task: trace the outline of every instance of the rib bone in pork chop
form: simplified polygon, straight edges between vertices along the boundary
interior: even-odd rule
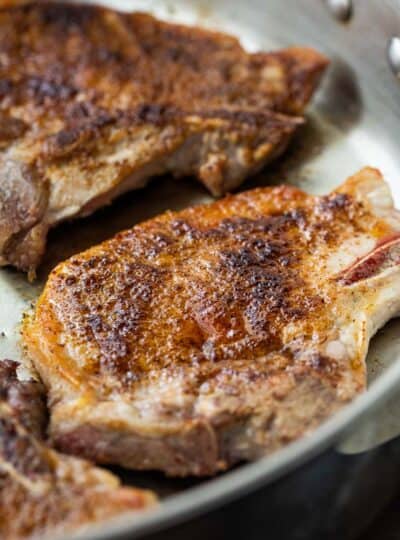
[[[400,310],[400,215],[393,207],[390,191],[377,170],[366,168],[346,181],[339,189],[324,197],[311,196],[293,187],[262,188],[229,197],[215,203],[163,215],[139,225],[59,265],[50,276],[33,316],[23,328],[26,346],[49,391],[51,412],[51,437],[62,450],[86,456],[101,463],[118,463],[131,468],[161,469],[172,475],[212,474],[239,461],[256,459],[307,433],[366,387],[365,359],[370,338],[381,325]]]
[[[17,363],[8,360],[0,361],[0,536],[2,540],[36,539],[53,538],[58,534],[70,532],[125,512],[143,510],[154,503],[154,497],[148,492],[119,486],[119,481],[110,473],[94,467],[86,461],[73,457],[62,455],[46,447],[41,440],[46,419],[45,407],[40,386],[37,382],[31,380],[20,381],[17,376]]]
[[[231,189],[283,151],[296,127],[303,122],[301,116],[327,64],[327,59],[312,49],[296,47],[272,53],[247,54],[235,39],[224,34],[162,22],[144,14],[124,14],[102,8],[41,3],[0,10],[0,264],[11,264],[25,270],[34,270],[43,254],[48,229],[63,220],[89,214],[125,191],[143,186],[151,176],[169,172],[177,176],[194,175],[215,195]]]

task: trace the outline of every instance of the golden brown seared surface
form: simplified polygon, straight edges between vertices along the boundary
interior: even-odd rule
[[[292,187],[263,188],[228,197],[213,204],[165,214],[137,226],[61,264],[53,271],[32,319],[25,325],[24,338],[29,352],[48,387],[53,410],[51,429],[57,444],[68,451],[85,453],[98,461],[115,461],[132,467],[161,468],[172,474],[207,474],[243,458],[249,459],[274,449],[310,429],[365,387],[365,355],[370,333],[397,303],[380,313],[381,285],[368,286],[368,282],[397,264],[398,216],[392,209],[387,189],[376,170],[365,169],[330,195],[315,198]],[[112,445],[113,433],[135,434],[135,450],[121,442],[122,452],[116,455],[117,444]],[[146,449],[148,434],[154,439],[167,440],[166,446],[176,448],[167,459],[158,448]],[[234,440],[242,424],[248,424],[246,446]],[[171,464],[177,446],[182,443],[184,454]],[[194,458],[196,436],[201,442]],[[359,282],[361,289],[351,287]]]
[[[59,454],[47,447],[40,441],[42,434],[37,425],[35,416],[44,416],[44,404],[37,383],[30,381],[20,382],[16,375],[17,363],[3,359],[0,363],[1,386],[0,391],[0,537],[4,540],[9,540],[53,538],[57,535],[74,532],[97,522],[106,520],[124,512],[141,511],[154,504],[155,498],[151,493],[137,489],[120,487],[117,478],[85,461]]]
[[[175,176],[196,175],[215,195],[230,190],[284,150],[293,132],[302,122],[301,115],[327,64],[327,59],[312,49],[295,47],[273,53],[247,54],[233,37],[224,34],[162,22],[146,14],[124,14],[102,8],[58,3],[37,2],[28,5],[0,10],[0,114],[0,170],[11,187],[0,189],[0,206],[15,208],[15,213],[0,214],[0,262],[29,270],[37,265],[43,252],[47,229],[65,218],[88,214],[126,190],[143,186],[151,176],[172,172]],[[14,177],[25,179],[29,196],[21,197],[21,182],[12,183]],[[15,199],[29,219],[21,224]],[[36,200],[45,200],[45,207],[36,208]]]
[[[17,116],[26,122],[28,129],[35,120],[42,124],[47,121],[54,126],[53,131],[59,131],[61,124],[54,125],[55,121],[66,123],[71,129],[59,133],[59,152],[68,145],[66,140],[84,120],[95,129],[118,119],[107,114],[133,109],[138,105],[148,105],[149,121],[159,121],[157,104],[174,106],[187,111],[238,108],[276,111],[288,114],[301,114],[315,87],[315,80],[327,63],[327,59],[312,49],[296,47],[274,53],[247,54],[236,39],[226,34],[162,22],[145,13],[124,14],[102,8],[58,3],[34,3],[0,11],[0,47],[4,56],[0,89],[3,102],[3,110],[18,111],[18,107],[24,107]]]
[[[155,370],[197,365],[218,366],[231,359],[251,362],[256,357],[283,350],[287,341],[288,325],[295,324],[305,336],[320,333],[332,326],[335,315],[326,309],[326,301],[333,302],[339,291],[335,281],[318,278],[325,260],[347,240],[366,233],[381,238],[392,230],[366,211],[362,204],[346,193],[335,193],[321,198],[309,196],[293,187],[283,186],[275,188],[261,188],[228,197],[214,204],[162,215],[117,235],[112,239],[68,260],[53,271],[37,307],[33,327],[48,339],[51,352],[60,360],[60,369],[66,369],[76,384],[91,387],[105,396],[115,388],[115,380],[126,387],[134,387]],[[81,369],[67,365],[71,357],[82,365]]]
[[[393,207],[389,189],[377,170],[366,168],[329,195],[317,198],[289,186],[257,189],[226,198],[218,202],[160,216],[121,233],[110,240],[62,263],[53,271],[33,315],[24,325],[23,337],[28,351],[48,388],[51,408],[51,435],[58,446],[70,452],[86,455],[100,462],[112,462],[135,468],[159,468],[170,474],[212,474],[240,460],[253,459],[270,452],[316,427],[319,423],[366,387],[365,358],[369,340],[378,327],[400,310],[400,217]]]

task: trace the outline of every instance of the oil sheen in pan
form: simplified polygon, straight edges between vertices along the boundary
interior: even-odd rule
[[[278,183],[292,183],[311,193],[327,193],[350,175],[366,164],[381,168],[390,184],[398,206],[400,206],[400,185],[396,181],[396,165],[395,148],[383,143],[373,128],[361,120],[363,112],[362,94],[354,74],[347,64],[327,52],[332,60],[332,65],[308,113],[308,124],[299,131],[286,155],[266,171],[244,184],[243,189]],[[211,200],[202,187],[191,179],[177,181],[167,177],[154,180],[146,189],[125,195],[113,205],[82,221],[63,225],[51,233],[47,253],[36,283],[29,284],[24,275],[8,269],[0,269],[0,358],[24,359],[18,345],[19,325],[23,312],[35,301],[52,267],[65,258],[111,236],[116,232],[168,209],[177,209]],[[227,8],[231,17],[222,17],[214,7],[219,2],[199,1],[194,8],[184,1],[166,2],[121,0],[107,3],[111,6],[126,10],[135,8],[150,11],[164,18],[226,30],[240,37],[244,45],[251,50],[276,48],[289,44],[263,32],[260,40],[244,22],[236,19],[235,10]],[[360,451],[400,433],[400,399],[391,401],[380,414],[379,421],[368,420],[341,448],[348,452]],[[382,374],[400,355],[400,320],[392,322],[379,333],[372,343],[368,358],[369,378],[371,382]],[[148,475],[129,475],[135,482],[157,490],[162,495],[187,487],[186,481],[172,483],[167,480],[154,479]]]

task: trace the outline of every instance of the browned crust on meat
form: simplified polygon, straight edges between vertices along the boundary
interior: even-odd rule
[[[295,128],[303,124],[304,120],[298,117],[290,117],[269,111],[241,111],[219,109],[203,111],[193,110],[190,114],[174,107],[170,107],[152,104],[143,104],[130,111],[120,111],[112,115],[96,111],[95,116],[89,117],[80,124],[72,124],[45,140],[42,147],[41,160],[50,160],[67,158],[76,153],[90,154],[91,149],[97,144],[99,139],[107,140],[113,134],[109,131],[126,130],[129,137],[129,131],[136,127],[152,125],[160,128],[173,125],[175,129],[184,133],[196,132],[199,128],[204,129],[205,123],[208,119],[211,132],[213,125],[219,130],[240,130],[242,141],[247,134],[249,139],[264,140],[265,143],[277,144],[282,138],[284,134],[291,135]]]
[[[12,264],[24,270],[34,270],[43,254],[48,229],[63,219],[93,211],[106,192],[119,194],[117,187],[131,173],[149,167],[148,175],[171,171],[175,176],[195,175],[216,196],[231,189],[284,151],[294,130],[303,122],[301,116],[328,62],[324,56],[309,48],[294,47],[273,53],[247,54],[235,38],[222,33],[163,22],[143,13],[125,14],[99,7],[46,2],[33,2],[0,10],[0,51],[2,58],[0,74],[0,148],[11,158],[38,174],[50,191],[44,214],[14,227],[10,249],[2,248],[8,237],[1,227],[1,221],[12,222],[9,215],[0,216],[0,264]],[[198,151],[189,164],[181,165],[192,156],[184,144],[191,141]],[[173,157],[183,147],[178,160]],[[100,182],[99,194],[93,193]]]
[[[0,531],[2,539],[9,540],[35,538],[53,538],[57,535],[70,533],[124,513],[143,510],[154,504],[154,498],[150,493],[138,489],[118,487],[118,481],[110,474],[95,468],[87,462],[58,454],[35,441],[10,415],[10,410],[3,409],[0,419],[2,434],[0,445],[0,508],[1,514]],[[3,463],[7,463],[8,470],[1,471]]]
[[[102,8],[43,2],[0,12],[0,26],[3,30],[0,46],[8,58],[1,82],[0,89],[4,108],[30,104],[21,114],[32,121],[50,116],[60,118],[72,127],[89,116],[100,125],[106,123],[108,118],[134,110],[139,105],[143,107],[172,106],[179,110],[192,112],[223,108],[228,115],[230,107],[239,110],[274,110],[282,113],[301,114],[327,64],[327,59],[312,49],[294,47],[275,53],[246,54],[236,39],[225,34],[163,22],[143,13],[123,14]],[[149,122],[160,120],[157,112],[155,118],[150,112],[145,119]],[[24,64],[20,62],[21,45],[26,55]],[[30,29],[21,44],[21,31]]]
[[[184,110],[225,107],[266,109],[293,114],[301,114],[328,62],[324,56],[311,49],[295,47],[274,53],[261,53],[250,55],[244,51],[236,39],[225,34],[163,22],[143,13],[124,14],[98,7],[43,2],[0,11],[0,24],[3,29],[3,39],[0,43],[9,60],[0,85],[5,102],[9,105],[29,102],[39,114],[48,111],[64,117],[72,102],[82,109],[75,111],[75,115],[85,114],[84,108],[94,106],[103,107],[107,110],[132,109],[136,105],[145,103],[171,105]],[[20,64],[21,44],[26,55],[26,64]],[[19,32],[30,28],[22,43]],[[36,64],[35,69],[27,69],[34,60]],[[16,35],[9,35],[8,28],[12,28]]]
[[[243,459],[253,459],[281,446],[307,432],[366,387],[365,344],[349,353],[338,337],[341,327],[355,324],[347,303],[351,301],[362,310],[375,303],[378,289],[349,292],[354,282],[339,282],[337,270],[331,270],[331,256],[340,255],[342,246],[355,239],[369,246],[392,240],[399,224],[374,212],[367,196],[358,196],[365,187],[378,189],[382,182],[379,172],[366,168],[334,193],[317,198],[290,186],[257,189],[228,197],[215,203],[164,214],[141,224],[59,265],[52,273],[32,317],[27,320],[23,331],[24,341],[54,399],[51,432],[54,442],[66,451],[86,454],[102,463],[112,462],[135,468],[160,468],[170,474],[211,474]],[[398,251],[385,251],[390,268],[396,264]],[[365,329],[357,327],[361,340],[367,340]],[[373,262],[375,252],[365,252]],[[346,278],[346,265],[340,275]]]
[[[328,250],[330,244],[335,245],[338,237],[359,233],[362,228],[363,207],[345,194],[334,194],[321,198],[318,202],[295,188],[285,186],[269,189],[260,189],[230,197],[216,203],[161,216],[117,235],[111,240],[61,264],[52,274],[38,310],[45,328],[52,309],[46,298],[56,299],[57,320],[68,330],[68,335],[82,344],[92,343],[96,351],[91,360],[90,373],[95,375],[90,384],[104,372],[118,376],[119,384],[135,385],[146,373],[173,365],[224,361],[234,354],[250,361],[256,355],[266,355],[283,347],[281,335],[289,323],[311,320],[313,325],[328,325],[323,293],[315,290],[307,275],[304,257],[311,250]],[[155,308],[158,314],[157,318],[151,317]],[[77,372],[73,377],[80,380]]]
[[[107,472],[96,468],[87,462],[59,454],[48,448],[40,441],[46,416],[41,385],[33,380],[20,381],[17,376],[17,363],[9,360],[2,360],[0,364],[0,533],[2,540],[12,540],[34,538],[52,538],[62,533],[73,532],[94,523],[108,519],[122,513],[142,510],[154,504],[156,498],[149,492],[132,488],[121,488],[116,478]]]
[[[12,409],[16,419],[20,422],[22,426],[35,436],[39,438],[43,438],[47,422],[47,413],[45,403],[45,393],[43,385],[38,381],[32,379],[20,380],[17,375],[18,364],[14,361],[5,359],[0,361],[0,402],[7,402]]]
[[[26,237],[33,237],[35,233],[35,227],[39,224],[47,233],[47,228],[43,221],[48,202],[48,186],[36,168],[12,159],[2,157],[0,161],[1,174],[0,191],[0,263],[6,261],[12,264],[15,262],[19,268],[27,271],[36,266],[42,256],[44,249],[43,234],[36,240],[35,249],[30,249],[23,243]]]

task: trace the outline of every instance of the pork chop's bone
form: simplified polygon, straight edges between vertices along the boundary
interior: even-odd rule
[[[378,241],[375,247],[355,260],[351,265],[341,271],[335,278],[339,284],[343,285],[343,294],[357,306],[353,321],[359,330],[360,339],[358,345],[361,354],[366,355],[370,338],[388,321],[400,314],[400,212],[394,208],[394,204],[389,187],[383,179],[379,171],[371,168],[365,168],[364,170],[350,178],[339,191],[347,192],[366,206],[378,217],[383,219],[392,229],[392,233]]]
[[[352,290],[353,295],[364,300],[365,308],[368,314],[366,321],[368,320],[368,340],[390,319],[400,314],[400,233],[397,237],[385,240],[372,251],[357,261],[347,269],[337,278],[339,283]]]
[[[340,283],[347,286],[356,284],[361,281],[376,277],[380,277],[384,271],[387,276],[389,270],[393,271],[397,270],[396,268],[400,263],[400,234],[399,234],[380,243],[374,250],[358,260],[342,273],[338,279]]]

